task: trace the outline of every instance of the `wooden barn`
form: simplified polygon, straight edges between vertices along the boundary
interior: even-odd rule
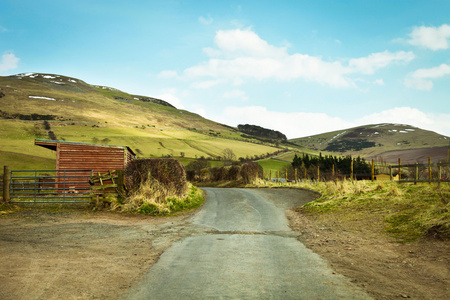
[[[56,170],[87,169],[92,169],[95,174],[116,170],[123,170],[128,162],[137,157],[136,154],[127,146],[120,146],[96,144],[62,141],[36,139],[34,144],[51,150],[56,151]]]
[[[66,170],[92,170],[92,172],[85,172],[87,176],[94,175],[103,174],[117,170],[123,170],[129,161],[136,158],[135,153],[127,146],[122,146],[95,144],[76,142],[49,140],[36,139],[34,144],[51,150],[56,151],[56,165],[55,170],[58,170],[60,176],[63,172],[66,175],[71,173]],[[72,184],[75,189],[81,186],[78,184]],[[63,179],[66,181],[70,179]],[[56,181],[61,182],[61,180]]]

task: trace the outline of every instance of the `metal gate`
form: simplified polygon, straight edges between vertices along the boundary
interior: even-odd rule
[[[90,203],[91,188],[89,181],[93,173],[91,169],[81,169],[79,170],[11,170],[10,185],[10,193],[11,203]]]

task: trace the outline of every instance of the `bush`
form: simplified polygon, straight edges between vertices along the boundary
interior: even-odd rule
[[[156,215],[169,214],[185,209],[198,207],[203,201],[202,191],[189,184],[186,179],[186,172],[183,166],[178,160],[172,159],[136,159],[127,164],[125,171],[125,183],[128,194],[124,202],[117,202],[112,204],[112,208],[116,209],[120,208],[124,211],[137,212],[144,214],[152,214]]]
[[[174,196],[183,197],[186,195],[188,187],[185,168],[177,159],[137,159],[129,162],[125,169],[125,174],[126,178],[125,183],[126,187],[129,192],[133,192],[138,191],[141,185],[147,182],[151,179],[158,182],[163,187],[174,192]]]
[[[238,175],[239,175],[241,169],[240,166],[236,165],[233,165],[229,168],[228,169],[227,180],[231,180],[234,181],[238,179]]]
[[[223,167],[215,167],[210,170],[211,174],[211,180],[214,181],[220,181],[225,179],[227,174],[227,170]]]
[[[244,180],[244,181],[246,184],[254,180],[258,177],[259,168],[260,168],[259,164],[258,164],[254,162],[249,162],[251,163],[247,163],[242,166],[240,173]]]

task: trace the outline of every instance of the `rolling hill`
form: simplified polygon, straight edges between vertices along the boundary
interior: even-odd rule
[[[0,137],[2,144],[0,151],[0,165],[8,165],[12,168],[25,169],[30,168],[53,169],[55,164],[55,154],[46,149],[34,146],[34,139],[52,139],[114,145],[128,145],[141,157],[177,157],[185,163],[194,158],[219,158],[226,147],[232,149],[237,158],[272,153],[278,150],[277,143],[249,134],[238,129],[209,120],[185,110],[180,110],[161,99],[131,94],[106,86],[91,85],[79,79],[55,74],[28,73],[9,76],[0,76]],[[395,124],[375,124],[337,131],[291,140],[282,146],[300,152],[306,152],[313,155],[321,151],[325,154],[361,156],[367,158],[381,158],[388,162],[395,162],[397,157],[406,156],[409,162],[423,161],[430,153],[437,160],[445,161],[450,138],[435,133],[407,125]],[[288,161],[274,161],[284,166]]]
[[[450,138],[434,132],[403,124],[394,124],[385,123],[381,124],[374,124],[320,134],[312,136],[289,140],[293,143],[311,149],[333,153],[335,155],[350,155],[354,156],[359,155],[362,157],[369,158],[379,157],[390,162],[395,162],[399,157],[406,156],[409,162],[423,161],[428,152],[434,161],[445,161],[450,140]]]
[[[110,87],[91,85],[79,79],[55,74],[28,73],[16,75],[0,77],[0,136],[2,144],[0,151],[0,164],[8,165],[12,168],[54,168],[55,154],[48,150],[34,146],[34,139],[53,139],[93,143],[130,146],[140,157],[153,157],[172,156],[186,158],[205,157],[218,158],[225,148],[231,148],[238,158],[275,152],[277,148],[269,143],[263,143],[255,138],[244,136],[237,129],[207,119],[185,110],[179,110],[161,99],[129,94]]]

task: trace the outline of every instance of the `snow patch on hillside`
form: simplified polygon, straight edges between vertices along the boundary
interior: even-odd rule
[[[343,131],[345,132],[342,132],[338,134],[333,137],[328,141],[326,142],[329,143],[330,143],[335,139],[341,135],[345,134],[347,131]]]
[[[36,96],[29,96],[29,98],[36,99],[41,99],[46,100],[57,101],[55,100],[57,99],[48,97]]]
[[[62,77],[59,75],[47,75],[35,73],[30,73],[32,72],[28,73],[24,73],[18,74],[16,76],[20,79],[25,78],[23,77],[34,78],[32,79],[36,78],[49,79],[51,83],[57,84],[61,85],[66,83],[64,83],[64,78],[60,78]],[[77,83],[77,81],[73,79],[69,78],[68,77],[67,82],[76,83]],[[54,80],[57,79],[58,81]]]

